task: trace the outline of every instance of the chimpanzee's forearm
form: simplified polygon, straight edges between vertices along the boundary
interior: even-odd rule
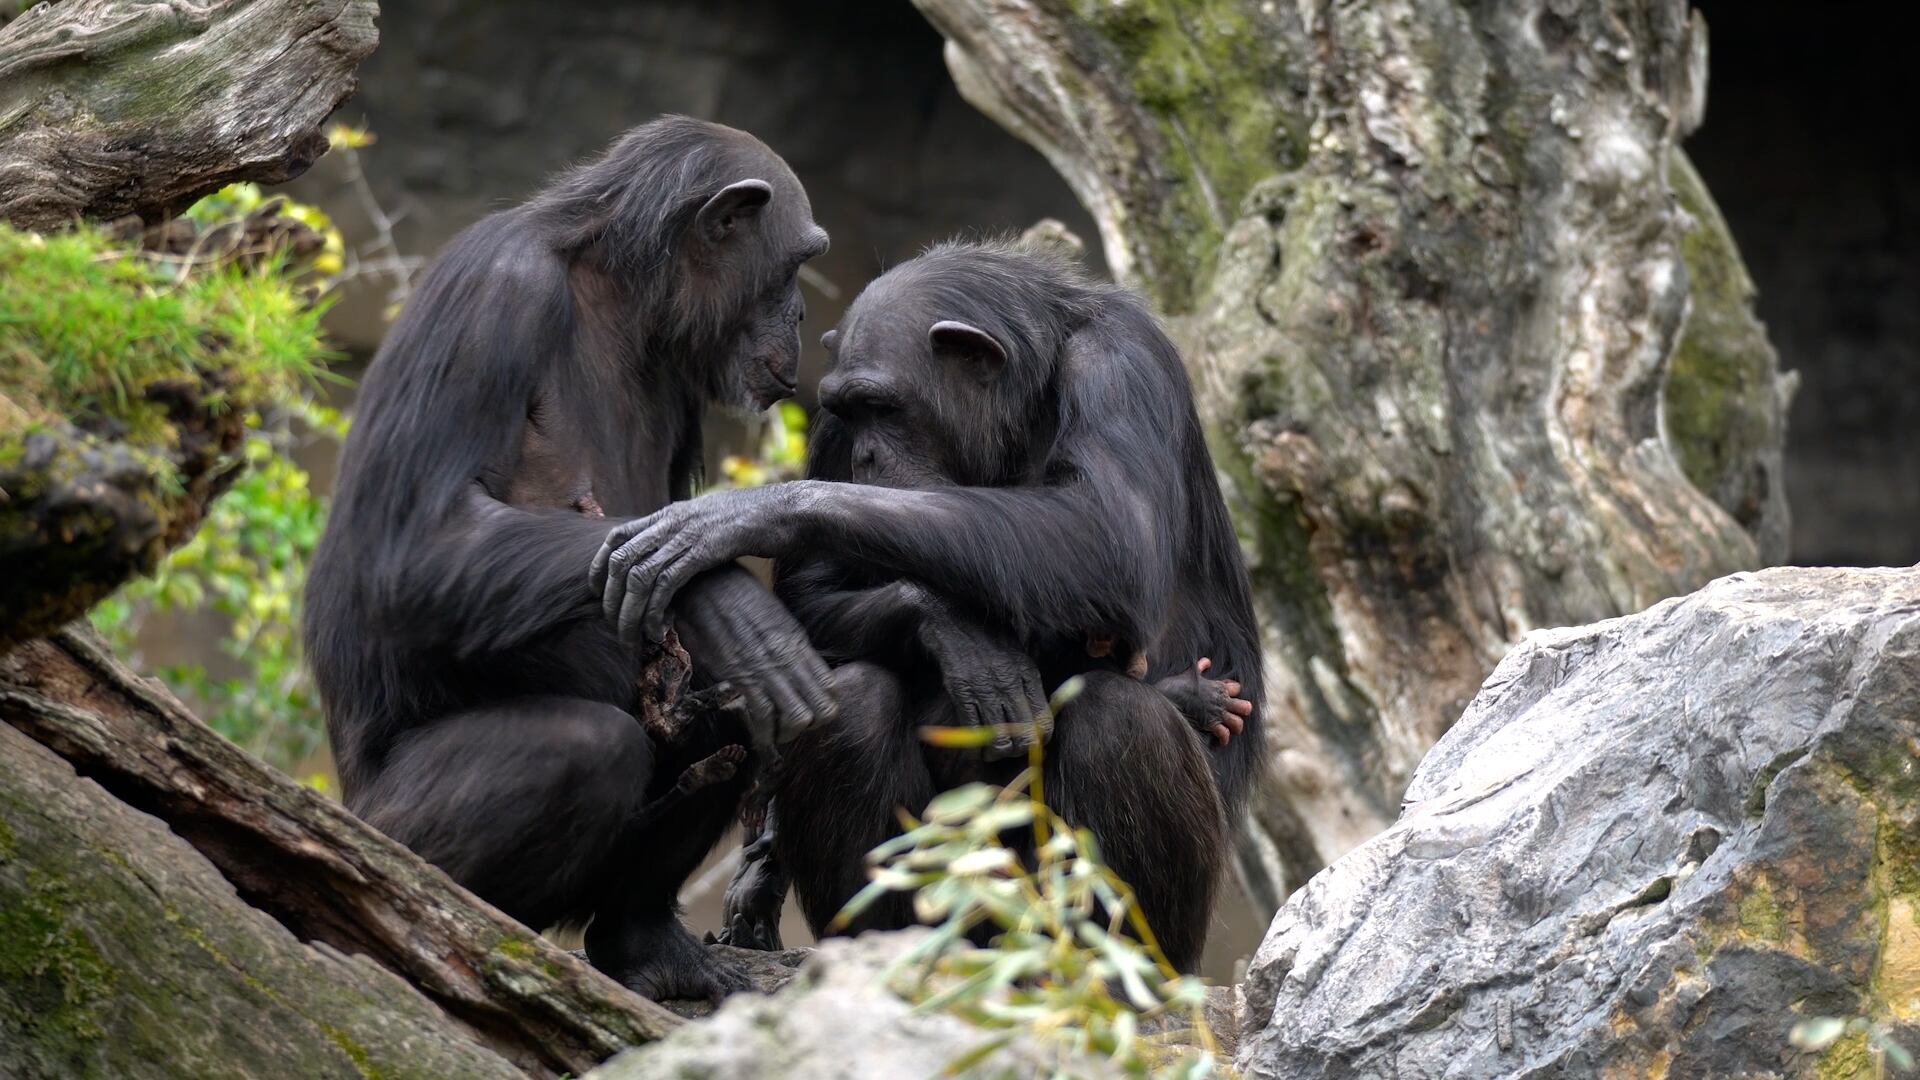
[[[796,545],[825,551],[919,581],[938,582],[942,593],[966,596],[1021,635],[1047,633],[1071,637],[1099,630],[1137,641],[1150,635],[1150,613],[1160,610],[1173,573],[1169,553],[1160,551],[1161,537],[1124,488],[1103,496],[1088,488],[956,488],[908,490],[825,482],[803,482],[791,510],[798,525]]]
[[[408,637],[431,633],[448,636],[439,643],[468,658],[504,653],[565,623],[601,617],[601,598],[582,571],[606,534],[609,521],[570,512],[522,510],[480,494],[473,495],[459,514],[445,524],[429,551],[411,553],[404,566],[375,578],[388,592],[377,606],[395,633]]]
[[[777,592],[806,629],[813,646],[832,664],[870,658],[884,663],[903,661],[924,653],[919,641],[921,628],[934,598],[918,585],[899,580],[873,585],[856,584],[840,567],[816,559],[794,568],[782,566]]]

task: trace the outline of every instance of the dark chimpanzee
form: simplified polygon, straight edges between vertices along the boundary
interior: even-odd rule
[[[1003,626],[1036,663],[1044,687],[1087,671],[1086,689],[1062,714],[1048,744],[1046,793],[1063,817],[1093,830],[1114,868],[1131,881],[1170,959],[1185,970],[1198,962],[1217,881],[1262,743],[1259,652],[1247,577],[1177,352],[1142,301],[1127,289],[1093,284],[1060,260],[1007,245],[947,244],[892,270],[864,291],[826,342],[835,359],[820,396],[831,416],[814,438],[814,479],[762,489],[714,493],[615,528],[594,567],[624,633],[664,634],[666,606],[693,576],[746,553],[781,558],[784,592],[824,641],[862,625],[882,628],[870,642],[944,636],[1003,712],[985,718],[1022,720],[1035,698],[983,626]],[[859,662],[835,671],[841,719],[790,746],[774,846],[816,927],[862,884],[861,854],[893,832],[892,807],[919,808],[936,785],[915,738],[917,694],[883,663]],[[1192,725],[1158,684],[1186,671],[1200,693],[1196,657],[1252,704],[1240,733],[1213,730],[1225,701],[1192,707],[1206,722]],[[966,716],[968,688],[946,687]],[[1146,681],[1127,671],[1144,651]],[[799,559],[830,551],[839,566]],[[1109,653],[1107,666],[1090,663],[1089,651]]]
[[[745,132],[673,116],[634,129],[597,161],[567,172],[523,205],[491,215],[460,234],[438,258],[391,331],[365,378],[331,517],[311,571],[305,631],[348,806],[514,917],[534,927],[588,921],[585,947],[594,964],[648,997],[710,996],[746,985],[740,974],[715,961],[677,920],[676,891],[729,824],[746,778],[733,775],[748,742],[761,751],[833,711],[827,671],[791,615],[742,568],[717,563],[679,595],[675,615],[699,683],[729,682],[744,697],[744,715],[709,713],[672,741],[648,736],[635,715],[640,652],[617,638],[583,572],[613,523],[689,496],[701,454],[701,414],[710,402],[759,409],[791,393],[798,363],[799,265],[828,247],[800,184],[782,159]]]

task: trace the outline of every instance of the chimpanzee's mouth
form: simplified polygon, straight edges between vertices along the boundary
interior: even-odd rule
[[[790,394],[797,391],[798,377],[797,364],[790,373],[784,369],[778,360],[770,358],[762,362],[775,383],[786,390]]]

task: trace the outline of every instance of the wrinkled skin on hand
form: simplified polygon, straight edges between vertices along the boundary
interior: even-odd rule
[[[1043,742],[1051,730],[1047,698],[1038,668],[1026,650],[1009,635],[989,629],[969,619],[956,616],[945,602],[915,587],[923,613],[919,632],[920,642],[941,672],[942,684],[963,726],[995,725],[1010,731],[982,750],[987,761],[1025,755],[1037,732]]]
[[[1222,747],[1244,730],[1246,717],[1254,711],[1252,702],[1239,697],[1243,685],[1234,679],[1218,680],[1205,677],[1212,664],[1210,658],[1202,657],[1191,670],[1162,679],[1154,685],[1162,694],[1170,699],[1181,714],[1195,730],[1214,739]]]
[[[696,576],[746,555],[774,556],[784,554],[793,546],[797,518],[792,512],[808,482],[800,481],[764,487],[718,491],[673,503],[650,515],[614,526],[592,563],[590,574],[592,587],[602,592],[603,610],[626,642],[664,640],[669,605]]]
[[[831,719],[836,711],[829,669],[811,645],[803,628],[777,599],[745,570],[733,566],[701,577],[684,589],[675,617],[677,632],[701,675],[738,693],[753,746],[766,760],[777,749],[816,723]]]

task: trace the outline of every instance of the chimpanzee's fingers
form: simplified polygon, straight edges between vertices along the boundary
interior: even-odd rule
[[[590,564],[589,579],[591,587],[599,590],[606,580],[616,552],[624,546],[638,528],[640,522],[622,522],[611,528]]]
[[[1022,715],[1017,718],[1030,739],[1037,728],[1045,719],[1048,707],[1046,697],[1035,671],[1030,670],[1022,675],[1023,686]]]
[[[626,594],[628,585],[628,567],[624,559],[619,559],[617,550],[615,556],[617,561],[608,565],[606,579],[601,586],[603,615],[610,622],[616,621]]]
[[[989,750],[988,756],[994,760],[1001,760],[1022,754],[1026,751],[1027,743],[1024,734],[1013,734],[1024,731],[1017,723],[1016,709],[1004,704],[999,710],[997,735]]]
[[[813,714],[784,673],[777,673],[769,681],[768,692],[776,712],[778,727],[776,734],[776,742],[784,744],[812,725]]]
[[[740,688],[743,706],[746,712],[750,739],[756,747],[762,750],[780,745],[779,714],[762,689],[751,683],[743,683]]]
[[[1212,663],[1209,657],[1200,657],[1196,665],[1196,671],[1203,675],[1211,666]]]
[[[618,635],[621,641],[630,644],[637,644],[645,594],[641,579],[645,567],[635,566],[623,574],[617,574],[609,581],[604,602],[614,604],[614,609],[610,614],[614,616]]]
[[[1228,679],[1221,682],[1221,687],[1228,696],[1233,697],[1237,697],[1242,687],[1241,683],[1237,681]]]
[[[657,642],[664,639],[669,605],[682,587],[694,576],[716,564],[699,559],[699,544],[689,541],[676,545],[672,557],[664,561],[661,569],[653,581],[651,595],[648,601],[646,623],[651,639]]]
[[[677,590],[667,588],[667,580],[693,542],[684,531],[668,540],[635,568],[634,586],[641,592],[642,625],[649,640],[657,643],[664,640],[667,608]]]
[[[1228,713],[1241,718],[1250,716],[1254,707],[1251,701],[1239,698],[1233,698],[1226,704],[1225,709]]]
[[[1231,735],[1225,724],[1215,724],[1212,729],[1218,745],[1223,746],[1227,745],[1231,739]]]
[[[1237,735],[1243,732],[1245,727],[1245,721],[1239,716],[1227,712],[1221,718],[1221,723]]]
[[[798,680],[802,694],[817,720],[824,722],[837,716],[838,702],[832,691],[830,670],[824,661],[811,646],[803,646],[797,665],[799,672]]]

